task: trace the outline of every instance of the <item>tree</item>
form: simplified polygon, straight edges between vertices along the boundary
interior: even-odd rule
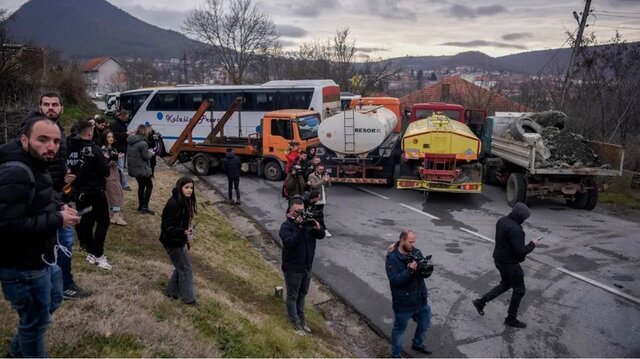
[[[260,10],[249,0],[206,0],[204,5],[190,13],[184,23],[184,31],[206,44],[206,52],[211,59],[210,63],[220,63],[225,74],[233,84],[240,84],[244,82],[250,67],[260,53],[277,46],[279,37],[274,23],[266,13]]]

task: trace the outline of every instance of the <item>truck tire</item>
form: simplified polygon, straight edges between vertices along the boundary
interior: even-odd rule
[[[204,176],[209,174],[211,168],[210,163],[206,156],[202,155],[197,155],[199,156],[194,157],[192,161],[193,167],[195,173],[200,176]]]
[[[487,164],[484,164],[482,170],[482,178],[484,183],[494,185],[494,184],[498,184],[497,173],[498,168],[491,166]]]
[[[571,199],[567,200],[567,204],[571,207],[575,209],[585,209],[588,199],[588,192],[579,192],[575,194],[573,199]]]
[[[525,203],[526,199],[526,191],[527,191],[525,178],[523,173],[517,172],[512,172],[509,176],[507,181],[506,192],[506,196],[507,202],[512,208],[517,202],[521,202]]]
[[[598,202],[598,189],[595,180],[591,179],[587,182],[587,185],[592,188],[587,189],[586,197],[587,197],[585,206],[583,208],[590,211],[594,209],[596,206]]]
[[[533,133],[542,134],[543,127],[537,123],[530,119],[526,118],[518,118],[511,123],[509,127],[510,133],[514,140],[520,141],[524,141],[524,133]]]
[[[277,181],[281,180],[284,174],[284,172],[281,167],[280,164],[274,161],[269,161],[271,162],[267,162],[264,166],[263,172],[266,179],[270,181]]]
[[[415,164],[414,164],[410,162],[404,162],[404,161],[400,163],[399,174],[399,178],[410,179],[418,179],[418,177]]]

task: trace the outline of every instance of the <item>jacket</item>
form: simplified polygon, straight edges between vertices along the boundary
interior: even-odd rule
[[[127,129],[128,123],[123,122],[117,119],[115,119],[111,122],[110,127],[111,130],[114,134],[116,150],[120,153],[127,153],[127,144],[128,146],[127,139],[128,138]]]
[[[305,187],[305,182],[302,174],[295,175],[292,173],[288,173],[283,184],[287,199],[291,199],[295,195],[303,195]]]
[[[191,221],[191,214],[186,203],[180,203],[178,196],[179,187],[172,190],[172,196],[167,202],[162,212],[161,233],[159,240],[165,247],[176,248],[182,248],[187,242],[187,238],[185,231],[189,229]]]
[[[279,235],[282,242],[282,268],[283,272],[303,272],[311,270],[315,254],[316,240],[325,238],[324,228],[316,229],[314,228],[306,229],[299,225],[291,218],[287,218],[285,222],[281,224]]]
[[[400,242],[396,242],[388,251],[385,264],[387,276],[389,280],[392,296],[392,304],[394,312],[412,312],[418,310],[428,302],[428,292],[425,280],[415,271],[408,268],[407,265],[410,261],[408,257],[400,252],[398,248]],[[414,247],[411,253],[416,256],[422,257],[420,250]]]
[[[149,160],[154,155],[149,152],[148,145],[145,138],[139,135],[132,135],[127,138],[128,147],[127,150],[127,158],[128,174],[133,177],[152,177],[152,171]]]
[[[241,171],[241,159],[232,152],[227,152],[225,159],[225,166],[227,178],[234,179],[240,177]]]
[[[299,156],[299,151],[289,151],[291,152],[285,154],[285,156],[287,160],[287,162],[285,166],[285,172],[286,174],[290,173],[291,169],[291,168],[296,162]]]
[[[320,198],[317,204],[326,204],[326,200],[324,188],[325,185],[330,186],[332,182],[327,182],[322,179],[323,175],[320,175],[314,172],[308,176],[308,181],[310,184],[310,191],[320,192]]]
[[[0,173],[0,231],[1,235],[0,268],[16,268],[20,270],[38,270],[47,266],[42,257],[49,262],[53,262],[53,249],[57,239],[57,230],[63,226],[63,218],[59,210],[60,203],[54,200],[55,192],[52,185],[52,181],[47,169],[47,163],[33,158],[24,150],[18,140],[14,140],[0,147],[0,163],[11,161],[18,161],[27,165],[32,171],[35,178],[35,194],[33,201],[29,204],[32,190],[30,177],[25,169],[18,167],[4,168]]]
[[[106,146],[102,146],[102,150],[108,163],[109,170],[109,174],[106,178],[105,191],[106,196],[109,207],[124,207],[124,195],[120,181],[120,174],[117,166],[118,154],[117,150],[114,148],[107,148]]]
[[[72,185],[72,193],[76,194],[83,193],[94,193],[104,191],[106,187],[106,177],[109,176],[109,170],[108,163],[101,148],[94,143],[93,140],[86,140],[76,136],[70,139],[69,144],[69,152],[67,161],[67,165],[72,173],[76,174],[76,178]]]
[[[526,205],[522,203],[516,203],[509,215],[499,219],[496,226],[495,246],[493,256],[495,261],[506,263],[520,263],[524,261],[527,254],[535,248],[535,244],[532,241],[525,245],[525,234],[521,225],[529,216],[530,212]]]

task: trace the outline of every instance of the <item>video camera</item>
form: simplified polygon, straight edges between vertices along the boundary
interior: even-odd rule
[[[409,253],[407,256],[409,260],[407,264],[415,261],[417,264],[416,272],[423,278],[428,278],[432,275],[434,268],[433,264],[431,262],[432,255],[427,255],[429,256],[424,257],[420,254]]]
[[[302,210],[304,209],[300,209],[296,211],[296,213],[303,218],[302,225],[303,227],[309,229],[314,227],[315,225],[316,220],[317,216],[316,212],[310,209]]]

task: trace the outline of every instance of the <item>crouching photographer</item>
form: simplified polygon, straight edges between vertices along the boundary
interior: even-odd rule
[[[388,249],[385,266],[391,289],[394,314],[394,321],[391,339],[391,357],[401,357],[402,347],[402,338],[407,327],[409,318],[416,322],[416,329],[411,348],[416,351],[428,355],[432,353],[425,347],[425,337],[431,322],[431,309],[428,303],[428,296],[425,278],[429,277],[433,271],[433,267],[429,262],[431,255],[425,258],[419,249],[415,248],[416,238],[416,233],[410,230],[401,231],[398,242],[391,245]]]
[[[311,279],[311,270],[315,254],[316,240],[324,238],[324,229],[316,220],[305,215],[304,200],[299,197],[295,197],[290,202],[286,220],[281,226],[279,233],[282,244],[282,267],[286,288],[286,306],[289,319],[296,334],[303,335],[312,331],[306,324],[304,306]]]

